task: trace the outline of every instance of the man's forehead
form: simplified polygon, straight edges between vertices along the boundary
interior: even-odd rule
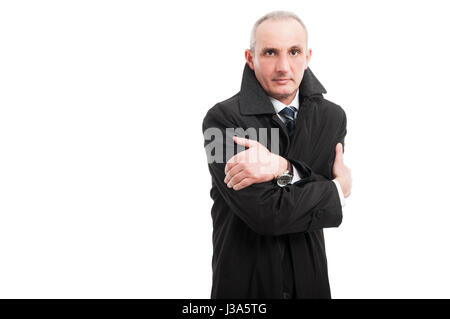
[[[304,48],[306,43],[306,32],[299,22],[293,19],[287,19],[285,20],[269,20],[265,21],[258,26],[255,39],[258,47],[263,48],[267,47],[281,49],[287,49],[293,47],[297,47]]]

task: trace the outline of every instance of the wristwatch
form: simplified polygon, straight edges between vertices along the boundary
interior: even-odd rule
[[[288,160],[288,170],[281,174],[281,175],[277,177],[277,185],[280,187],[284,187],[291,183],[291,182],[293,178],[293,169],[292,165]]]

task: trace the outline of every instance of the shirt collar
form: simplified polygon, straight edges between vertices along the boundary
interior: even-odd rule
[[[299,89],[297,89],[296,95],[292,102],[288,105],[287,105],[280,101],[274,98],[269,96],[269,100],[270,100],[274,108],[276,113],[278,113],[282,110],[287,106],[291,106],[295,107],[296,111],[300,110],[299,109]]]

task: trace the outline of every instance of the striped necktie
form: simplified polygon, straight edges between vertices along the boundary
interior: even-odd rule
[[[289,135],[291,135],[295,125],[295,117],[294,119],[296,108],[292,106],[287,106],[278,113],[285,119],[285,124],[288,130]]]

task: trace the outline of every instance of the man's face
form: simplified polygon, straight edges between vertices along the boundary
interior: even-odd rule
[[[308,66],[311,55],[311,50],[306,48],[306,33],[300,23],[294,19],[287,19],[283,20],[267,20],[260,24],[257,28],[255,36],[256,41],[254,52],[246,49],[245,56],[248,64],[255,73],[257,79],[268,95],[281,101],[286,104],[291,103],[294,97],[303,77],[304,71]]]

